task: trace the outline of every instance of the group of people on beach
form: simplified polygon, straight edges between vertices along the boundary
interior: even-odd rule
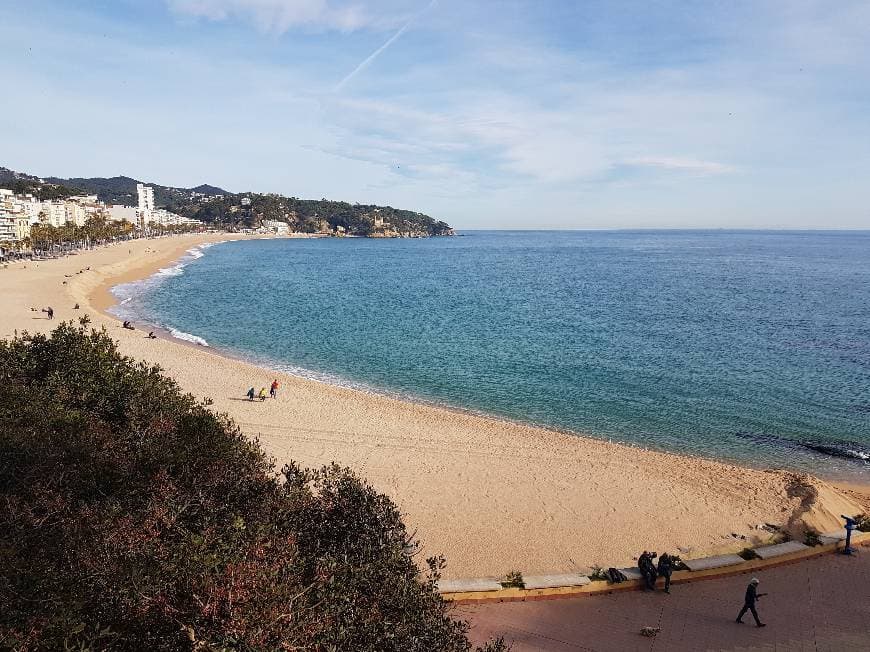
[[[135,326],[129,321],[125,320],[122,324],[122,328],[129,330],[135,330]],[[157,339],[157,337],[153,331],[149,331],[146,337],[148,339]]]
[[[255,393],[255,388],[251,386],[246,394],[249,401],[254,401],[256,396],[261,401],[266,401],[266,388],[262,387],[259,391],[259,393]],[[277,379],[274,379],[271,384],[269,391],[269,395],[272,399],[276,399],[279,386]]]

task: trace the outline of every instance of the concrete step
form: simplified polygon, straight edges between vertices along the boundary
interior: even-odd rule
[[[630,567],[628,568],[624,568],[618,569],[625,575],[628,580],[642,580],[642,575],[637,567]]]
[[[497,580],[490,578],[466,578],[464,579],[445,579],[439,580],[437,587],[440,593],[482,592],[491,591],[497,591],[503,588]]]
[[[724,555],[720,555],[682,561],[691,571],[698,571],[711,569],[740,564],[744,562],[744,559],[735,554],[728,554]]]
[[[809,549],[805,544],[795,541],[787,542],[753,549],[754,551],[761,559],[769,559]]]
[[[548,575],[524,576],[525,589],[557,588],[562,587],[583,586],[589,584],[591,580],[587,576],[579,574],[556,574]]]

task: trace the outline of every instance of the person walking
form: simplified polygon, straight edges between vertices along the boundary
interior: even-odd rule
[[[255,390],[254,387],[251,387],[246,394],[248,398],[248,400],[252,402],[254,399],[255,394]]]
[[[658,574],[664,578],[664,589],[665,593],[669,594],[673,564],[671,557],[666,553],[662,553],[659,559],[658,566]]]
[[[264,402],[266,399],[266,388],[262,387],[259,392],[258,397],[261,402]]]
[[[54,313],[53,308],[49,306],[44,311],[47,315],[49,320],[53,320]]]
[[[279,387],[279,383],[278,383],[277,379],[274,379],[270,387],[270,395],[272,399],[276,399],[277,397],[277,391]]]
[[[756,578],[752,578],[746,590],[744,604],[735,622],[742,624],[743,622],[742,618],[745,614],[747,610],[751,612],[758,627],[763,627],[767,625],[760,621],[756,608],[756,603],[759,598],[768,594],[762,593],[757,593],[757,588],[760,581]]]

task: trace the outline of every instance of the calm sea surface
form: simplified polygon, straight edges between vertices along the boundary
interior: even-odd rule
[[[454,238],[399,240],[341,239],[239,241],[193,251],[184,261],[143,282],[116,288],[119,314],[163,326],[184,337],[298,374],[660,449],[815,471],[832,477],[870,480],[870,232],[469,232]]]

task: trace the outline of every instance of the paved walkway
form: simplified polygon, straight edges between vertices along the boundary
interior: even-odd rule
[[[672,586],[670,596],[660,591],[653,595],[637,591],[570,599],[456,606],[458,615],[471,621],[473,639],[478,643],[498,634],[513,644],[514,652],[537,650],[567,652],[572,650],[607,651],[758,651],[867,652],[870,648],[870,548],[864,546],[854,558],[835,554],[755,573],[760,580],[759,591],[771,594],[759,600],[758,611],[767,628],[755,628],[751,614],[746,614],[743,625],[734,623],[750,574]],[[656,638],[644,638],[639,633],[642,626],[662,627]]]

